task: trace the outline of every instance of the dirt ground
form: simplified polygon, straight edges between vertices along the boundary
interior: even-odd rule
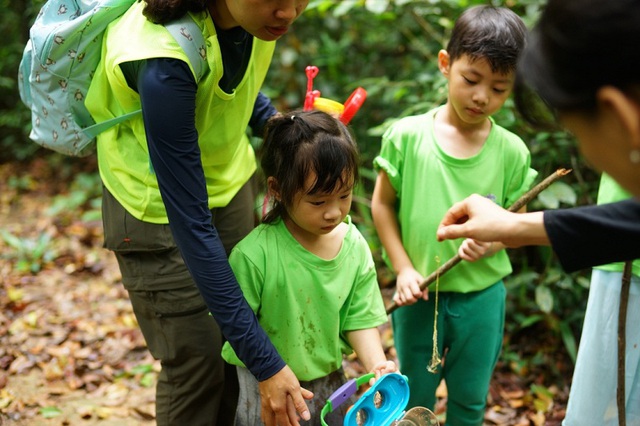
[[[101,247],[100,223],[78,223],[75,213],[63,216],[64,222],[45,213],[53,197],[25,180],[31,191],[20,190],[21,182],[11,179],[18,173],[5,164],[0,171],[0,425],[114,425],[137,426],[154,424],[155,379],[159,366],[148,353],[137,325],[113,255]],[[39,182],[55,181],[47,174]],[[50,259],[46,253],[56,253]]]
[[[45,274],[48,278],[23,284],[18,288],[23,295],[24,310],[7,325],[7,318],[11,316],[11,310],[5,310],[0,324],[8,327],[10,333],[1,334],[0,363],[12,361],[8,370],[0,370],[0,425],[67,425],[138,426],[154,424],[155,398],[155,375],[159,367],[145,349],[141,334],[136,326],[126,293],[117,282],[106,286],[104,278],[84,279],[72,288],[62,288],[60,279],[54,278],[55,274]],[[135,371],[137,366],[145,366],[146,380],[142,380],[143,375],[124,372]],[[111,269],[117,267],[105,256],[105,264]],[[57,327],[61,320],[60,327],[66,327],[70,332],[60,332]],[[74,279],[68,279],[70,287]],[[60,295],[74,295],[67,298]]]

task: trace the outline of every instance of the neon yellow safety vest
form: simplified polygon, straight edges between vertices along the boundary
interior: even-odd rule
[[[196,125],[207,187],[209,208],[225,206],[256,170],[255,154],[249,142],[246,131],[256,98],[266,75],[276,42],[267,42],[254,38],[251,57],[244,77],[233,93],[225,93],[218,85],[223,73],[223,65],[214,25],[207,11],[192,15],[197,25],[201,28],[206,45],[206,54],[209,70],[199,81],[196,99]],[[139,95],[128,86],[119,66],[123,62],[159,57],[177,58],[191,65],[183,50],[164,26],[151,23],[142,13],[145,2],[136,2],[124,15],[109,26],[103,42],[102,61],[94,76],[85,103],[97,123],[141,108]],[[151,168],[142,117],[138,116],[97,135],[97,151],[100,174],[105,186],[132,215],[140,220],[153,223],[167,223],[168,219],[160,194],[156,177]]]

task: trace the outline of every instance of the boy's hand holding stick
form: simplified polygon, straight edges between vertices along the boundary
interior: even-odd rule
[[[571,169],[567,169],[561,168],[556,171],[520,197],[515,203],[510,206],[507,210],[511,212],[517,212],[525,206],[541,192],[557,180],[571,172]],[[458,253],[457,255],[447,261],[439,268],[428,276],[420,285],[420,289],[424,290],[438,278],[447,272],[462,260]],[[399,307],[394,301],[386,310],[386,313],[389,314]]]

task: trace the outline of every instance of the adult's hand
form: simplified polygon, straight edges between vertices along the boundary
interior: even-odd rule
[[[304,399],[310,400],[313,396],[313,393],[301,387],[293,371],[287,365],[285,367],[269,379],[259,382],[259,388],[261,399],[262,408],[261,415],[263,423],[267,426],[299,426],[299,417],[305,420],[310,420],[310,414]]]
[[[469,238],[485,242],[499,242],[508,247],[519,247],[525,245],[549,245],[549,240],[543,223],[543,212],[523,213],[513,213],[499,206],[489,199],[475,194],[453,205],[442,219],[437,232],[438,241],[461,238]]]

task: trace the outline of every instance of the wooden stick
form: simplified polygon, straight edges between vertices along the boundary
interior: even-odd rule
[[[562,168],[557,170],[523,195],[507,209],[508,211],[515,212],[519,211],[544,190],[557,180],[571,172],[571,169],[566,169]],[[423,290],[436,280],[436,278],[443,275],[460,262],[462,259],[457,253],[456,255],[443,264],[440,268],[429,275],[420,285],[420,289]],[[387,314],[389,314],[399,307],[395,302],[393,302],[386,310]]]
[[[618,422],[619,426],[626,426],[626,392],[625,388],[626,336],[626,326],[628,302],[629,296],[632,271],[632,261],[627,261],[624,265],[624,269],[622,279],[618,323],[618,353],[617,360],[618,366],[617,373],[617,396],[616,394],[618,413]]]

